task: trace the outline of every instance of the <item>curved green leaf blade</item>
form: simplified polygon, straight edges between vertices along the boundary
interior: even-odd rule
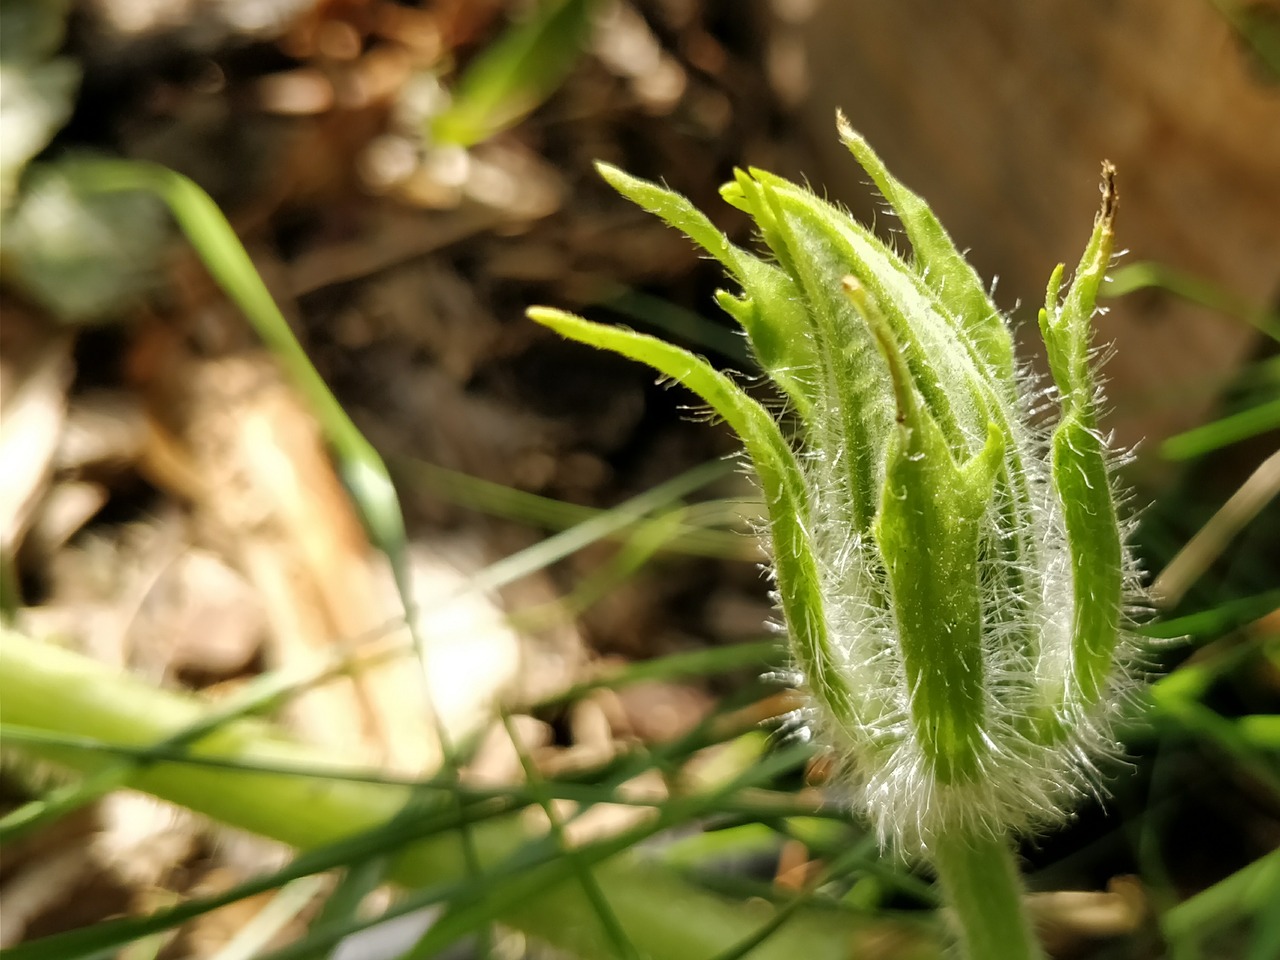
[[[450,108],[433,118],[429,133],[436,143],[472,146],[510,127],[543,103],[559,86],[576,63],[588,39],[595,0],[548,0],[525,22],[513,26],[476,58],[459,82]]]
[[[836,721],[852,725],[856,715],[853,694],[837,666],[838,659],[831,650],[817,567],[806,528],[808,503],[799,465],[771,415],[727,377],[690,352],[652,337],[621,328],[603,326],[555,309],[538,307],[529,309],[527,316],[567,338],[626,356],[646,364],[687,388],[711,406],[740,436],[754,465],[767,504],[780,600],[798,658],[810,683],[822,691]]]
[[[681,232],[721,263],[743,287],[746,295],[738,298],[722,291],[716,297],[718,304],[745,329],[757,361],[790,399],[806,424],[811,420],[815,397],[809,382],[820,365],[801,294],[785,272],[732,244],[710,219],[683,196],[657,184],[634,177],[606,163],[596,163],[597,171],[618,193]]]

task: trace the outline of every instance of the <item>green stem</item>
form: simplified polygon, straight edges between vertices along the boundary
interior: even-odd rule
[[[1162,930],[1170,942],[1182,944],[1203,942],[1226,927],[1252,914],[1257,916],[1260,928],[1266,916],[1276,917],[1280,911],[1280,851],[1274,851],[1168,910],[1161,919]]]
[[[1023,889],[1008,837],[990,838],[976,836],[952,835],[939,838],[934,851],[934,865],[948,904],[955,913],[967,957],[971,960],[1043,960],[1044,956],[1022,904]]]

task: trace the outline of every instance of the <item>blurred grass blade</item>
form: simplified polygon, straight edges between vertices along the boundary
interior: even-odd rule
[[[362,858],[399,847],[405,842],[404,831],[390,822],[301,854],[280,870],[252,878],[216,895],[187,901],[142,917],[129,917],[110,920],[96,925],[49,936],[10,948],[4,954],[7,960],[78,960],[101,955],[143,937],[174,928],[187,921],[222,907],[343,865],[353,859]]]
[[[83,161],[78,172],[86,187],[104,192],[139,190],[157,194],[167,206],[206,268],[227,296],[237,305],[311,409],[335,455],[341,473],[374,544],[389,560],[418,655],[424,651],[415,618],[407,561],[404,523],[396,492],[382,458],[355,425],[308,358],[228,220],[209,195],[189,178],[158,165],[131,161]],[[449,744],[445,744],[446,759],[450,756]]]
[[[528,786],[546,815],[561,856],[572,868],[584,893],[591,904],[607,937],[621,960],[643,960],[622,925],[612,905],[600,885],[590,863],[584,860],[580,851],[566,833],[564,819],[557,809],[547,789],[545,780],[525,749],[508,712],[503,711],[502,722],[518,758]],[[590,807],[580,808],[579,813]]]
[[[1152,585],[1152,595],[1158,605],[1170,608],[1176,605],[1196,581],[1207,571],[1235,537],[1251,523],[1273,498],[1280,494],[1280,450],[1265,459],[1216,513],[1168,563]]]
[[[1110,281],[1099,293],[1111,299],[1140,290],[1154,288],[1163,290],[1177,297],[1232,317],[1253,326],[1271,339],[1280,341],[1280,313],[1253,305],[1211,281],[1195,276],[1158,262],[1138,262],[1120,267],[1110,274]]]
[[[1240,717],[1235,723],[1241,737],[1252,749],[1273,754],[1280,755],[1280,714],[1252,714]]]
[[[434,887],[433,898],[480,898],[489,916],[478,920],[496,919],[581,956],[607,955],[612,946],[600,932],[594,911],[576,888],[562,886],[573,870],[555,855],[554,845],[529,840],[519,817],[499,816],[474,825],[475,844],[483,858],[483,873],[470,875],[457,836],[464,812],[452,805],[432,811],[405,807],[415,794],[411,789],[333,779],[319,783],[287,776],[159,762],[140,766],[131,785],[230,824],[315,852],[301,855],[292,867],[302,876],[396,848],[391,879],[410,887]],[[80,656],[5,630],[0,638],[0,722],[142,745],[162,740],[197,721],[207,708],[194,698],[158,688]],[[667,960],[698,960],[737,941],[755,913],[750,908],[707,893],[667,872],[627,857],[599,866],[598,880],[639,952]],[[756,952],[755,960],[842,960],[872,938],[900,929],[896,924],[811,909],[793,919],[782,936]],[[221,728],[196,749],[209,757],[320,767],[332,758],[315,749],[291,742],[265,724],[242,721]],[[740,790],[770,781],[797,760],[783,749],[719,791],[672,801],[648,830],[718,811]],[[14,948],[14,960],[71,956],[53,947],[103,935],[104,926]],[[114,764],[113,757],[32,747],[31,754],[89,773]],[[582,849],[581,855],[594,863],[631,848],[640,833]],[[428,829],[448,831],[431,839],[408,841]],[[469,819],[480,813],[473,804],[464,810]]]
[[[554,499],[405,456],[393,456],[389,461],[393,474],[403,486],[414,485],[428,490],[452,503],[491,515],[516,520],[531,526],[560,530],[600,517],[609,511]],[[736,560],[757,561],[761,558],[758,543],[744,530],[720,529],[708,524],[686,523],[664,549],[695,555]],[[733,522],[734,504],[725,502],[723,518],[716,518],[721,525]],[[610,534],[608,539],[621,539],[630,536],[624,529]]]
[[[1209,0],[1231,26],[1247,49],[1252,55],[1257,72],[1273,84],[1280,84],[1280,13],[1273,4],[1245,0]],[[1270,956],[1280,956],[1280,942],[1277,948]]]
[[[1209,609],[1166,620],[1162,620],[1143,625],[1141,631],[1143,635],[1156,639],[1175,640],[1184,637],[1202,638],[1223,635],[1237,628],[1253,622],[1280,608],[1280,588],[1258,594],[1223,602]]]
[[[271,901],[242,926],[228,942],[212,956],[209,960],[252,960],[292,921],[298,916],[324,887],[325,879],[321,876],[307,876],[291,881],[278,891]]]
[[[43,798],[27,803],[0,818],[0,845],[10,843],[35,828],[65,816],[105,794],[124,785],[141,766],[167,754],[188,748],[214,733],[227,723],[269,709],[351,665],[351,658],[337,655],[332,661],[304,671],[278,671],[260,675],[244,686],[239,692],[171,736],[144,748],[133,758],[100,771],[77,783],[53,790]]]
[[[1192,459],[1244,440],[1272,431],[1280,430],[1280,397],[1176,435],[1163,442],[1160,449],[1161,456],[1167,460],[1183,460]]]
[[[368,895],[385,882],[393,858],[385,854],[352,863],[346,867],[336,888],[327,898],[321,911],[308,925],[309,930],[330,924],[348,922],[358,917],[361,906]]]
[[[1196,943],[1201,943],[1214,933],[1244,917],[1253,916],[1260,918],[1280,912],[1280,861],[1280,851],[1274,851],[1188,899],[1166,912],[1161,922],[1162,930],[1169,941],[1185,948]]]
[[[668,827],[714,808],[718,800],[754,784],[766,782],[796,765],[798,754],[807,754],[807,747],[799,746],[773,754],[710,793],[698,796],[676,798],[660,809],[658,817],[615,836],[586,845],[577,852],[580,864],[591,865],[603,858],[601,853],[627,851]],[[547,880],[546,875],[521,878],[504,888],[485,890],[482,898],[458,898],[459,904],[429,930],[418,945],[419,957],[429,956],[475,929],[522,907]],[[628,926],[638,944],[650,950],[649,957],[703,959],[714,940],[700,925],[696,910],[688,910],[689,905],[671,901],[662,913],[652,915],[648,920],[662,931],[646,931]],[[560,857],[546,871],[553,872],[558,882],[572,875],[575,868]],[[583,957],[615,957],[607,935],[596,934],[602,948]],[[635,903],[617,899],[624,895],[614,888],[612,898],[619,910],[634,914]],[[786,952],[797,947],[784,945],[778,956],[790,958],[806,954]],[[266,960],[293,960],[274,955]],[[650,875],[655,881],[663,874],[656,872]],[[736,942],[738,930],[729,935]],[[936,957],[935,947],[927,956]],[[654,950],[655,943],[664,945]],[[770,955],[762,951],[760,958]]]
[[[458,762],[455,747],[429,693],[427,654],[414,599],[404,521],[397,494],[381,456],[358,429],[310,361],[232,227],[213,199],[191,179],[164,167],[139,161],[86,161],[78,170],[87,188],[107,192],[137,190],[153,192],[163,200],[216,283],[239,308],[310,407],[332,449],[339,470],[373,545],[387,558],[422,675],[423,704],[436,735],[445,769],[456,776]],[[465,822],[462,833],[464,852],[469,869],[474,873],[480,860]]]
[[[613,556],[575,586],[570,594],[535,607],[521,610],[512,616],[512,621],[524,630],[536,631],[554,623],[568,621],[584,613],[633,577],[648,564],[654,555],[678,536],[684,513],[683,508],[677,508],[638,525]]]
[[[1257,748],[1239,725],[1196,700],[1165,696],[1153,698],[1154,707],[1153,716],[1157,721],[1167,719],[1174,722],[1183,730],[1230,760],[1253,782],[1255,789],[1268,793],[1271,804],[1280,802],[1280,765],[1275,756]]]
[[[847,873],[856,865],[875,856],[876,841],[874,835],[867,835],[863,840],[828,864],[814,879],[806,883],[804,889],[787,901],[771,918],[733,947],[717,955],[713,960],[742,960],[769,938],[773,936],[807,903],[822,886]]]
[[[601,888],[589,862],[584,859],[581,851],[573,846],[565,831],[565,823],[547,791],[542,777],[525,750],[508,714],[504,712],[501,719],[525,775],[526,781],[547,817],[561,860],[569,866],[600,921],[601,927],[620,960],[640,960],[640,955],[619,922],[616,914]],[[401,960],[430,960],[447,941],[439,935],[449,928],[452,915],[459,906],[465,908],[469,904],[451,904],[448,912],[426,932],[413,949],[404,954]]]
[[[534,709],[539,710],[580,699],[591,691],[604,687],[613,690],[647,681],[666,681],[689,677],[704,676],[741,669],[756,669],[786,662],[786,645],[780,640],[762,640],[757,643],[737,644],[670,654],[650,660],[640,660],[606,676],[573,685],[568,690],[540,701]]]
[[[589,37],[592,12],[598,0],[545,0],[525,22],[512,25],[507,32],[477,56],[457,84],[452,105],[432,120],[429,135],[432,142],[470,147],[515,124],[547,99],[558,88],[577,61]]]
[[[494,589],[542,569],[591,543],[615,535],[632,526],[652,511],[660,508],[728,473],[731,468],[727,463],[713,461],[687,471],[577,525],[492,564],[473,579],[475,589]]]

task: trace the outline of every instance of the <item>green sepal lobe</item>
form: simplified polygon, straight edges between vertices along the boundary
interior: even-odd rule
[[[888,366],[897,408],[897,427],[890,439],[883,491],[872,531],[886,569],[911,701],[911,716],[923,750],[941,783],[969,780],[979,775],[986,715],[982,642],[983,616],[978,566],[983,517],[993,501],[996,477],[1004,457],[1004,434],[995,423],[990,424],[982,450],[958,464],[940,427],[917,395],[912,376],[888,323],[852,277],[844,288],[865,318]]]
[[[777,588],[797,659],[810,684],[819,692],[835,721],[852,729],[858,727],[854,696],[831,648],[817,565],[806,524],[809,516],[808,498],[798,463],[773,416],[728,377],[692,353],[661,340],[623,328],[604,326],[555,309],[537,307],[528,310],[528,317],[567,338],[642,362],[682,385],[712,407],[740,437],[753,464],[765,498],[769,518]]]
[[[1113,166],[1103,163],[1102,203],[1094,228],[1071,285],[1059,306],[1057,301],[1063,268],[1056,269],[1049,281],[1045,308],[1039,314],[1052,374],[1061,396],[1062,414],[1051,440],[1051,470],[1055,493],[1062,507],[1070,557],[1073,608],[1070,673],[1046,691],[1055,700],[1064,684],[1070,705],[1091,707],[1103,693],[1119,637],[1123,584],[1123,541],[1108,473],[1105,448],[1096,428],[1095,382],[1090,362],[1091,321],[1112,249],[1116,203]]]
[[[852,129],[842,113],[837,111],[837,127],[840,138],[898,215],[910,240],[917,269],[922,277],[961,319],[964,328],[1001,383],[1012,383],[1014,372],[1012,338],[1000,312],[988,295],[977,273],[958,249],[928,204],[891,174],[866,140]]]
[[[723,265],[743,287],[745,296],[726,301],[718,297],[720,305],[745,329],[757,362],[786,395],[805,422],[811,421],[814,399],[808,383],[818,359],[808,333],[809,325],[798,290],[785,272],[732,244],[707,216],[682,195],[657,184],[634,177],[602,161],[596,165],[599,173],[617,192],[687,236]]]

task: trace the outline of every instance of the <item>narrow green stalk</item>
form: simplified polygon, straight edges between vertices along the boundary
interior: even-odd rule
[[[1243,917],[1255,914],[1259,919],[1280,914],[1280,849],[1261,858],[1168,910],[1161,919],[1162,931],[1171,942],[1202,942]]]
[[[967,836],[953,833],[939,837],[933,855],[934,867],[958,926],[968,957],[983,960],[1043,960],[1044,956],[1022,906],[1022,886],[1008,837]]]
[[[398,496],[380,454],[356,426],[309,359],[226,217],[207,193],[188,177],[158,165],[133,161],[86,161],[78,168],[83,188],[94,192],[143,191],[161,198],[216,282],[244,314],[295,387],[311,407],[334,454],[340,474],[376,548],[386,557],[404,612],[405,622],[422,674],[424,708],[432,722],[441,753],[444,771],[457,775],[457,747],[438,716],[429,692],[427,648],[415,607],[404,520]],[[462,832],[465,856],[473,874],[480,863],[466,823]]]

